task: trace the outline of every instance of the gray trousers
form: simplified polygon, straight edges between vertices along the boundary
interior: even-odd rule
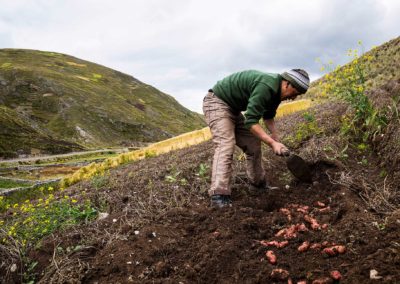
[[[262,164],[262,160],[261,141],[251,133],[248,129],[244,127],[244,116],[240,113],[236,113],[223,101],[214,94],[209,92],[205,97],[203,101],[203,110],[207,124],[210,128],[215,149],[213,160],[212,171],[211,186],[209,192],[210,195],[220,194],[221,195],[230,195],[231,191],[230,187],[232,176],[232,166],[234,150],[236,145],[242,149],[246,156],[246,171],[251,183],[258,185],[265,181],[265,173]]]

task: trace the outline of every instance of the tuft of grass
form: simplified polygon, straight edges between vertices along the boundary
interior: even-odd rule
[[[284,138],[284,143],[286,143],[292,148],[296,148],[300,145],[299,144],[312,138],[313,137],[319,136],[323,134],[323,129],[319,127],[318,123],[315,118],[315,116],[313,113],[305,112],[303,115],[305,122],[302,122],[297,125],[296,129],[293,134],[288,136]]]
[[[91,179],[91,184],[95,189],[99,189],[105,186],[109,183],[109,176],[104,174],[95,174]]]

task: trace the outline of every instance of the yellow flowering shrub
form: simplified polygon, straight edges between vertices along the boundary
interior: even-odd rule
[[[343,66],[338,65],[334,68],[332,60],[327,64],[322,63],[320,60],[316,60],[322,65],[321,69],[330,72],[324,76],[324,80],[319,81],[322,88],[321,96],[333,95],[349,103],[354,111],[354,115],[350,121],[350,125],[346,125],[342,128],[346,131],[352,131],[364,141],[368,140],[381,131],[382,127],[387,124],[384,116],[379,114],[378,110],[374,108],[365,92],[366,86],[366,75],[368,72],[368,62],[372,60],[372,56],[360,56],[357,49],[348,49],[347,56],[351,58],[351,62]],[[362,43],[358,41],[359,46],[362,47]]]
[[[50,186],[47,190],[48,194],[40,198],[35,201],[27,200],[21,203],[16,203],[11,206],[4,206],[8,202],[6,197],[0,196],[0,204],[5,212],[0,217],[0,243],[5,244],[10,242],[18,244],[21,250],[25,250],[28,245],[34,245],[45,236],[62,227],[78,223],[93,218],[97,215],[97,211],[91,205],[89,200],[81,204],[75,199],[67,195],[57,198],[51,192],[55,189]],[[43,192],[44,188],[39,190]]]

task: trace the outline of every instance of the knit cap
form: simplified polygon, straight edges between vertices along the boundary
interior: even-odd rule
[[[306,92],[309,87],[310,80],[308,74],[305,70],[299,69],[292,69],[281,74],[281,75],[284,79],[288,81],[302,94],[306,93]]]

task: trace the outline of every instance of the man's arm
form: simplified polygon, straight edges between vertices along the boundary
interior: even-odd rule
[[[274,141],[279,141],[279,136],[277,131],[275,127],[275,123],[273,118],[271,119],[264,119],[264,122],[268,130],[270,131],[271,135],[270,135],[272,139],[276,140]]]
[[[262,141],[272,148],[273,152],[278,155],[282,155],[283,153],[287,151],[287,149],[282,143],[275,141],[272,137],[268,135],[260,125],[261,124],[253,124],[250,128],[250,132]]]

